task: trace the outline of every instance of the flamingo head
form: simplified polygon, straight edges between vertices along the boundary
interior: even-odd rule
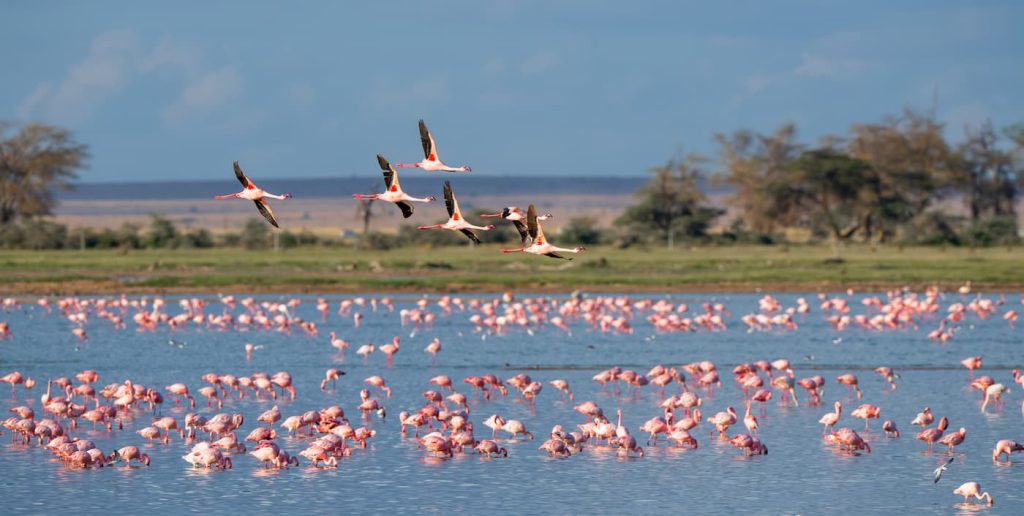
[[[578,246],[573,250],[577,253],[583,252],[587,249],[586,248],[582,246]]]
[[[283,199],[288,199],[292,198],[292,195],[288,193],[286,193],[282,195]]]
[[[426,198],[427,200],[427,202],[434,202],[436,199],[436,197],[431,195]]]
[[[493,224],[489,224],[484,228],[487,230],[491,230],[495,228],[495,225]]]

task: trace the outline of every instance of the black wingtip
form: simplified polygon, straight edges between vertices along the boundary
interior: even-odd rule
[[[390,165],[388,161],[383,155],[378,153],[377,155],[377,159],[380,167],[384,170],[389,170],[390,166]]]

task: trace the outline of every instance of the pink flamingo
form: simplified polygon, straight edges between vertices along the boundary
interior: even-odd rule
[[[844,374],[836,378],[837,382],[846,386],[848,390],[851,388],[855,390],[857,395],[857,399],[861,399],[862,393],[858,385],[858,380],[856,376],[852,374]]]
[[[436,359],[436,355],[441,349],[441,344],[439,338],[435,338],[425,347],[424,352],[432,355],[432,364]]]
[[[424,159],[417,163],[398,163],[394,165],[399,168],[407,168],[414,167],[429,171],[464,172],[471,172],[470,166],[453,167],[449,167],[442,162],[439,157],[435,140],[422,119],[419,122],[419,129],[421,141],[424,153]]]
[[[973,381],[974,375],[974,370],[979,369],[982,364],[982,356],[973,356],[963,359],[960,363],[970,371],[970,377]]]
[[[444,194],[449,220],[442,224],[438,224],[418,226],[419,230],[430,229],[444,229],[461,232],[476,244],[482,243],[472,230],[488,231],[496,227],[492,224],[485,226],[476,226],[466,221],[462,215],[456,198],[453,192],[449,181],[445,181],[444,186]]]
[[[493,214],[482,214],[480,218],[489,218],[500,217],[511,222],[519,234],[522,242],[526,243],[530,239],[526,222],[528,215],[519,208],[515,206],[508,206],[503,209],[502,212]],[[547,220],[553,218],[552,214],[548,213],[543,215],[539,215],[536,220],[540,221]]]
[[[934,419],[933,415],[930,408],[926,406],[923,411],[917,414],[917,415],[911,423],[913,425],[921,426],[926,427],[932,423]]]
[[[244,173],[240,167],[236,160],[233,164],[236,177],[243,186],[243,190],[237,193],[213,197],[217,200],[240,199],[250,200],[254,202],[259,212],[275,227],[279,227],[272,210],[264,199],[269,198],[283,200],[291,198],[290,194],[277,195],[269,193],[256,186]]]
[[[951,453],[955,447],[963,443],[966,436],[966,428],[960,428],[959,431],[942,436],[938,441],[938,443],[948,446]]]
[[[365,379],[364,383],[368,385],[382,389],[386,394],[387,397],[391,398],[391,389],[386,385],[386,381],[381,376],[375,375]]]
[[[852,417],[864,419],[865,423],[865,432],[869,431],[868,423],[870,419],[877,419],[880,415],[880,408],[871,404],[863,404],[850,413]]]
[[[409,202],[420,202],[427,203],[435,201],[435,197],[431,196],[422,198],[415,198],[405,193],[401,188],[397,172],[381,154],[377,154],[377,158],[379,165],[383,172],[386,191],[380,194],[354,194],[353,197],[357,200],[380,200],[393,203],[401,209],[404,218],[408,218],[412,216],[414,212],[414,206]]]
[[[345,373],[335,368],[328,368],[325,373],[325,377],[322,381],[321,386],[321,390],[324,391],[326,390],[326,386],[328,382],[332,382],[332,385],[336,385],[336,381],[345,374]]]
[[[379,350],[387,356],[386,364],[393,364],[393,357],[400,349],[400,339],[397,335],[393,339],[392,343],[380,345]]]
[[[980,484],[976,482],[966,482],[956,489],[954,490],[954,494],[959,495],[964,497],[964,503],[969,505],[969,498],[973,496],[977,500],[987,499],[987,505],[991,507],[995,503],[988,492],[981,492]]]
[[[999,457],[1005,453],[1008,462],[1011,457],[1011,453],[1024,451],[1024,445],[1020,444],[1013,440],[1005,439],[997,442],[992,453],[992,458],[993,462],[998,462]]]
[[[528,206],[527,219],[527,224],[530,241],[524,240],[523,243],[524,247],[513,249],[501,249],[502,253],[522,252],[560,259],[570,260],[572,258],[567,258],[558,254],[559,252],[570,253],[580,253],[586,250],[584,247],[580,246],[573,248],[563,248],[552,245],[545,237],[537,215],[535,206],[532,204]]]
[[[917,434],[916,439],[926,442],[929,446],[929,450],[931,450],[935,442],[941,438],[944,432],[948,427],[948,419],[944,415],[939,421],[937,427],[923,430]]]
[[[840,420],[842,406],[840,401],[836,401],[834,405],[836,411],[827,413],[819,419],[819,424],[823,424],[823,436],[826,434],[829,428],[834,428],[835,424]]]
[[[344,356],[344,350],[349,347],[348,343],[342,339],[336,337],[336,332],[333,331],[329,333],[330,341],[331,346],[337,349],[340,355]]]

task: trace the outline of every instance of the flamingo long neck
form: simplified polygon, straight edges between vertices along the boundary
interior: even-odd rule
[[[287,196],[283,195],[277,195],[265,192],[263,197],[266,197],[279,200],[283,200],[288,198]]]
[[[551,250],[556,252],[577,253],[582,252],[577,248],[563,248],[555,246],[551,246]]]
[[[418,198],[410,196],[406,194],[403,199],[403,200],[416,202],[431,202],[431,199],[428,197]]]

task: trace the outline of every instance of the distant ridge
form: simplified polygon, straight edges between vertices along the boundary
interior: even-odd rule
[[[460,196],[511,195],[541,192],[548,194],[613,195],[631,194],[650,179],[646,177],[599,177],[481,176],[466,174],[448,174],[425,177],[406,174],[401,177],[402,188],[413,195],[435,195],[439,197],[443,180],[450,180],[454,188]],[[128,200],[211,198],[216,195],[238,191],[241,187],[235,180],[203,180],[148,182],[87,183],[76,184],[74,190],[56,192],[57,200]],[[290,193],[297,197],[347,197],[354,193],[371,193],[373,187],[380,191],[383,187],[382,177],[348,177],[344,178],[255,179],[259,185],[274,193]]]

